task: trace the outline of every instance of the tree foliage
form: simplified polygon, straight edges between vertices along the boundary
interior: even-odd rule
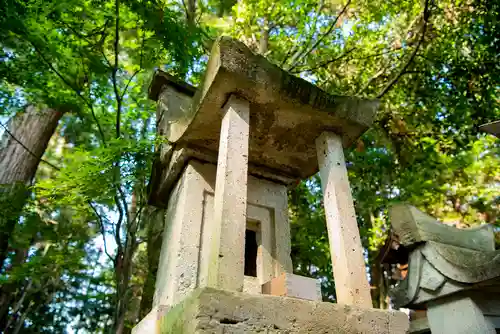
[[[499,224],[499,141],[478,131],[478,125],[500,118],[499,100],[500,80],[499,4],[494,1],[464,0],[455,1],[279,0],[203,1],[85,0],[38,1],[6,0],[0,11],[0,120],[2,124],[29,105],[44,106],[65,114],[40,164],[31,193],[9,241],[7,261],[1,271],[0,297],[10,302],[0,305],[0,329],[12,332],[63,332],[69,328],[91,332],[128,332],[146,311],[140,299],[150,301],[158,248],[161,232],[152,209],[147,206],[147,186],[156,147],[163,139],[157,137],[154,106],[147,98],[147,88],[156,67],[193,84],[199,83],[213,40],[220,34],[233,36],[287,71],[314,83],[330,93],[381,99],[381,108],[374,126],[346,152],[350,180],[372,284],[377,292],[376,305],[384,306],[384,281],[379,271],[379,250],[390,234],[386,208],[394,202],[408,201],[442,220],[460,227],[483,223]],[[296,273],[321,278],[325,299],[335,301],[335,295],[319,179],[315,176],[292,189],[289,195],[292,251]]]

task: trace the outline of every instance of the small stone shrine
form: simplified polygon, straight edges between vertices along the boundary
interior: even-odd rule
[[[402,307],[414,310],[426,310],[427,318],[422,318],[412,321],[409,333],[460,334],[475,334],[500,333],[500,250],[495,250],[495,239],[492,226],[484,225],[474,228],[460,229],[440,223],[432,217],[409,205],[396,205],[390,209],[390,216],[393,231],[399,239],[399,252],[408,254],[408,270],[404,278],[391,292],[391,298],[397,308]]]
[[[262,57],[254,54],[242,43],[224,37],[215,42],[201,85],[196,89],[161,72],[156,73],[150,88],[150,98],[157,101],[157,129],[169,142],[159,147],[150,184],[150,204],[166,208],[165,228],[152,311],[134,328],[133,333],[390,333],[406,333],[409,325],[407,316],[403,312],[373,309],[363,255],[343,153],[372,123],[378,102],[356,98],[331,96],[306,81],[288,74]],[[290,254],[290,227],[288,222],[287,187],[316,173],[320,169],[338,304],[322,302],[319,281],[294,275]]]

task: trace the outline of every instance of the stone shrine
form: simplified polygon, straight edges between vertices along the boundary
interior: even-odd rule
[[[313,85],[282,70],[261,56],[253,54],[243,43],[224,37],[215,42],[201,85],[196,89],[161,72],[157,72],[150,87],[150,98],[157,101],[157,131],[169,141],[159,147],[150,183],[150,204],[166,208],[165,228],[152,311],[134,328],[133,333],[405,333],[409,325],[407,316],[403,312],[372,309],[363,253],[342,149],[354,142],[372,124],[378,102],[349,97],[331,96]],[[288,222],[287,187],[316,173],[320,169],[338,304],[322,302],[319,281],[294,275],[290,253],[290,227]]]
[[[500,333],[500,251],[495,249],[495,239],[492,225],[482,225],[476,228],[460,229],[443,224],[412,206],[406,205],[396,205],[390,209],[391,226],[399,241],[398,252],[407,254],[408,270],[406,276],[391,292],[392,299],[396,307],[403,307],[415,310],[426,310],[427,317],[416,319],[411,323],[410,333],[467,334]]]

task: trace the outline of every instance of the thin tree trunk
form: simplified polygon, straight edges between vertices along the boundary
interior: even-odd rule
[[[382,266],[382,261],[384,254],[384,246],[382,246],[375,251],[369,251],[368,257],[369,255],[370,282],[372,302],[374,308],[387,309],[387,304],[386,302],[387,298],[387,290],[385,287],[385,283],[384,272]],[[365,216],[365,220],[373,227],[375,218],[374,213],[371,212]]]
[[[186,11],[187,9],[186,15],[188,24],[192,26],[195,26],[196,12],[196,0],[187,0],[187,6]]]
[[[130,279],[132,268],[132,256],[135,252],[137,244],[133,242],[134,243],[127,247],[122,257],[123,267],[115,268],[115,272],[117,284],[117,302],[115,308],[114,326],[116,334],[121,334],[129,332],[125,326],[128,305],[131,291],[129,291]]]
[[[155,284],[158,268],[159,260],[163,237],[164,222],[165,210],[163,209],[149,207],[146,214],[148,227],[147,242],[148,273],[143,287],[140,307],[139,318],[143,319],[151,310],[153,302],[155,289]]]
[[[259,54],[265,55],[266,54],[268,50],[269,38],[269,22],[267,16],[264,18],[264,22],[263,25],[261,29],[261,34],[259,42]]]
[[[39,110],[33,106],[27,106],[24,112],[18,114],[9,122],[8,127],[0,141],[0,265],[2,269],[8,253],[9,241],[28,195],[28,188],[36,172],[41,157],[44,153],[63,113],[50,109]]]
[[[125,327],[128,305],[130,299],[131,291],[129,290],[130,280],[132,272],[132,259],[138,245],[136,237],[136,234],[139,224],[138,224],[140,217],[138,217],[139,213],[137,207],[137,191],[133,191],[131,201],[127,215],[127,224],[125,244],[122,251],[117,251],[115,263],[115,275],[117,291],[116,290],[117,295],[114,319],[114,332],[117,334],[129,333],[129,329]]]
[[[383,270],[380,262],[378,257],[372,259],[372,263],[370,267],[371,287],[372,299],[374,308],[387,309],[387,292],[385,286],[385,282],[383,274]]]
[[[17,292],[19,285],[14,282],[9,282],[2,285],[0,289],[0,329],[6,326],[7,317],[9,310],[11,306],[11,302],[14,298]],[[4,270],[7,274],[12,268],[16,268],[21,265],[25,262],[28,255],[29,250],[30,246],[26,246],[26,248],[20,249],[16,249],[11,261],[10,265]],[[34,243],[35,238],[33,235],[30,245]]]
[[[25,301],[28,296],[33,293],[32,288],[34,284],[33,277],[30,277],[20,297],[17,301],[11,301],[12,310],[11,311],[11,315],[4,327],[4,333],[7,333],[12,324],[18,322],[22,318],[17,314],[22,308]],[[45,245],[41,257],[45,257],[51,246],[51,243]],[[35,301],[31,300],[28,305],[30,305]]]
[[[18,320],[16,326],[13,331],[12,334],[18,334],[20,331],[22,327],[27,316],[31,310],[34,304],[34,302],[30,302],[29,306],[27,308],[22,314]]]

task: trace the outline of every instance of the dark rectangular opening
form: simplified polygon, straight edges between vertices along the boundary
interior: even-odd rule
[[[248,276],[257,277],[257,235],[255,231],[249,230],[247,229],[245,233],[245,248],[244,271],[244,275]]]

